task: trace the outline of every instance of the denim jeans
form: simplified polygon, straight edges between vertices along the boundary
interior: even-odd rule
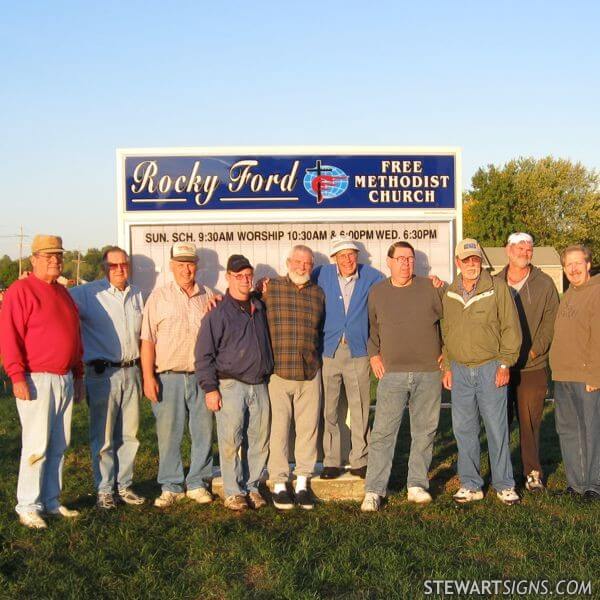
[[[441,379],[439,371],[434,372],[403,372],[385,373],[378,385],[375,418],[370,440],[365,490],[382,496],[386,495],[398,433],[405,408],[408,402],[410,414],[411,444],[408,465],[407,487],[416,487],[429,488],[428,472],[432,457],[433,446],[439,420],[441,397]]]
[[[139,445],[137,438],[139,419],[139,401],[141,394],[140,370],[136,365],[128,368],[108,368],[101,374],[96,373],[94,368],[86,367],[86,389],[89,408],[90,432],[90,441],[94,481],[98,493],[113,493],[115,486],[121,491],[131,486],[133,477],[133,465]]]
[[[199,387],[194,373],[180,373],[167,372],[159,374],[159,402],[152,405],[156,421],[159,455],[159,464],[158,481],[163,491],[182,492],[184,488],[184,474],[181,456],[181,446],[187,416],[191,440],[190,468],[185,481],[186,489],[191,490],[207,486],[206,481],[212,478],[212,413],[206,406],[204,393]]]
[[[556,428],[559,435],[561,451],[565,468],[566,478],[569,485],[580,494],[590,490],[600,493],[600,391],[586,392],[584,383],[555,381],[555,408]]]
[[[223,479],[224,493],[226,497],[258,490],[258,485],[268,457],[269,423],[269,398],[266,384],[248,384],[232,379],[220,379],[219,388],[222,398],[222,407],[216,414],[221,474]],[[243,457],[239,456],[242,449]]]
[[[478,367],[468,367],[455,362],[451,362],[452,378],[452,423],[458,449],[458,470],[461,486],[474,491],[481,489],[484,483],[480,473],[480,443],[479,439],[480,427],[479,416],[483,421],[487,437],[493,486],[498,492],[515,486],[510,454],[507,414],[507,386],[496,387],[495,382],[496,372],[499,365],[499,361],[491,361]]]
[[[70,441],[72,406],[73,408],[73,380],[71,374],[59,375],[48,373],[31,373],[26,379],[30,392],[31,400],[15,399],[22,428],[22,446],[17,491],[17,501],[16,512],[20,514],[55,509],[60,505],[59,497],[62,486],[62,470],[64,453]]]

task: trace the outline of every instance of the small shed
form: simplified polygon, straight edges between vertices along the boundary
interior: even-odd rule
[[[563,273],[559,255],[554,247],[548,247],[540,246],[534,248],[532,263],[553,279],[559,293],[562,294],[564,290],[563,281]],[[483,251],[488,264],[492,269],[492,274],[497,274],[506,265],[508,261],[504,247],[483,247]]]

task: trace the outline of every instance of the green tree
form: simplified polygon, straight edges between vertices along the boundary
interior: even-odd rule
[[[596,262],[600,262],[600,175],[594,170],[588,169],[581,164],[548,156],[540,159],[522,157],[511,161],[500,167],[492,165],[479,169],[472,178],[472,189],[465,194],[464,229],[465,235],[477,238],[483,245],[504,246],[509,234],[516,231],[526,231],[533,236],[536,244],[554,246],[559,250],[573,243],[584,243],[592,249]]]

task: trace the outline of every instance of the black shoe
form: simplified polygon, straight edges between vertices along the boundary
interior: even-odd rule
[[[287,489],[286,490],[273,494],[272,497],[273,503],[276,508],[282,510],[290,510],[294,508],[294,503],[293,499]]]
[[[572,497],[577,497],[581,496],[573,487],[569,486],[568,486],[565,491],[566,494],[571,496]]]
[[[583,498],[588,501],[596,501],[600,500],[600,493],[597,492],[593,490],[588,490],[584,492]]]
[[[337,478],[342,475],[343,471],[340,467],[324,467],[320,475],[320,479],[333,479]]]
[[[357,468],[351,468],[350,471],[351,474],[362,479],[366,478],[367,467],[365,464],[365,466]]]
[[[296,503],[302,508],[306,510],[311,510],[314,508],[315,504],[313,497],[309,489],[302,489],[295,493],[296,499]]]

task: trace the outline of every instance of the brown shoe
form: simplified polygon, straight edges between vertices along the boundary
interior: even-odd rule
[[[267,504],[266,500],[263,497],[258,491],[251,491],[246,498],[248,504],[250,508],[257,510],[266,506]]]
[[[248,504],[245,496],[240,494],[232,495],[227,497],[224,502],[224,506],[229,509],[235,511],[242,511],[248,509]]]

